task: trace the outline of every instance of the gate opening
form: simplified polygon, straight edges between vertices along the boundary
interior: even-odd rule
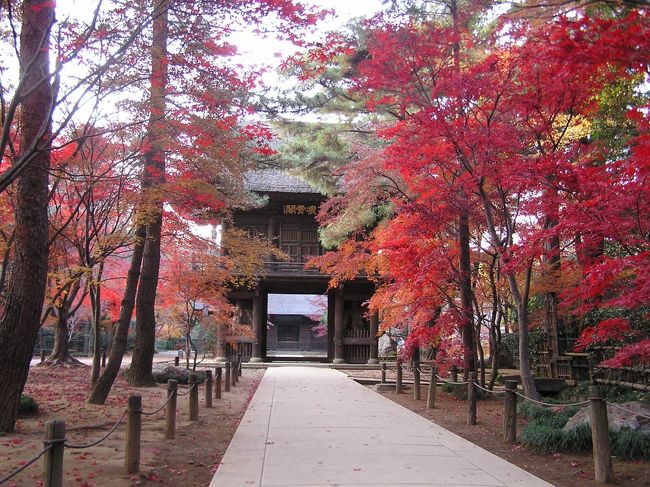
[[[328,346],[327,323],[327,316],[328,302],[327,295],[305,294],[268,294],[266,356],[280,358],[285,357],[326,358]]]

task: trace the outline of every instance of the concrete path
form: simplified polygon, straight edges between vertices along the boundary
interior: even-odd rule
[[[303,367],[285,367],[268,369],[209,487],[236,487],[240,486],[277,487],[373,486],[378,487],[412,486],[539,487],[551,485],[351,380],[337,370]]]

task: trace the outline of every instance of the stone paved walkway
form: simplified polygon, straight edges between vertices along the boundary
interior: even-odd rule
[[[302,367],[285,367],[268,369],[209,487],[236,487],[240,486],[279,487],[371,486],[378,487],[412,486],[539,487],[551,485],[351,380],[336,370]]]

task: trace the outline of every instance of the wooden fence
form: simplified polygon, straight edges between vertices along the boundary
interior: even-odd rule
[[[116,422],[104,436],[90,443],[81,445],[71,443],[66,439],[65,422],[61,420],[48,421],[45,426],[44,447],[37,455],[19,468],[0,479],[0,485],[5,483],[44,457],[43,474],[43,487],[63,487],[63,459],[65,449],[89,449],[101,443],[111,436],[126,419],[126,437],[124,447],[125,456],[124,467],[127,474],[139,473],[140,467],[140,453],[142,418],[155,415],[165,410],[165,439],[175,439],[177,402],[178,397],[188,396],[188,415],[191,422],[199,421],[199,390],[201,385],[205,385],[205,408],[212,408],[213,399],[220,399],[222,395],[222,381],[225,369],[221,366],[215,366],[214,385],[212,370],[205,370],[205,381],[199,382],[198,373],[190,372],[188,389],[183,392],[179,392],[177,380],[169,380],[167,384],[167,400],[155,410],[148,411],[143,408],[141,395],[133,395],[128,398],[128,407],[121,414]],[[241,360],[231,363],[226,361],[225,376],[226,392],[230,390],[230,385],[236,385],[242,373]]]

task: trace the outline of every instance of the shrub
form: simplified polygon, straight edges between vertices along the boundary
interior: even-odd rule
[[[22,416],[26,415],[37,414],[38,412],[38,404],[32,397],[22,394],[21,394],[19,406],[18,411],[18,415]]]
[[[523,401],[518,404],[518,414],[529,418],[535,421],[543,422],[548,425],[560,428],[564,427],[570,418],[578,412],[579,408],[575,406],[569,407],[565,407],[559,410],[549,407],[541,406],[528,401]],[[555,400],[544,398],[544,402],[555,402]],[[561,403],[558,403],[558,407],[561,407]]]
[[[628,460],[643,459],[650,460],[650,437],[640,432],[627,429],[622,429],[618,432],[610,434],[612,445],[612,455]]]
[[[563,431],[564,437],[560,448],[564,451],[587,451],[592,449],[592,436],[591,425],[584,423],[586,424],[581,424],[574,428],[568,431]]]
[[[528,446],[534,451],[538,453],[553,453],[561,450],[564,439],[564,432],[560,429],[541,422],[534,421],[524,428],[522,432],[522,442]]]

